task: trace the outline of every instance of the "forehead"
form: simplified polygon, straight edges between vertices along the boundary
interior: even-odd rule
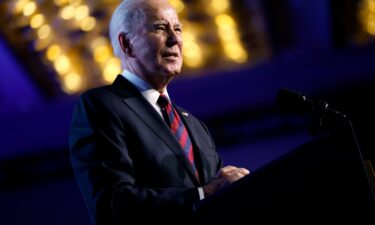
[[[175,9],[166,2],[162,1],[163,2],[159,2],[159,4],[147,4],[144,9],[145,17],[145,21],[149,23],[150,22],[161,21],[165,21],[172,24],[179,24],[179,19]]]

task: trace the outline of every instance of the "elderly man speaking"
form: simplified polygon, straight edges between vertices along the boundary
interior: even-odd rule
[[[82,94],[76,105],[72,121],[70,136],[70,150],[71,160],[75,175],[93,220],[97,225],[126,224],[143,224],[148,221],[157,224],[184,224],[190,221],[194,206],[199,201],[245,176],[249,173],[248,169],[231,166],[222,167],[222,162],[215,149],[215,145],[205,125],[192,115],[172,102],[167,90],[168,83],[181,72],[183,43],[182,38],[183,29],[176,12],[166,0],[126,0],[121,2],[113,14],[110,24],[110,36],[115,55],[121,59],[123,71],[111,85],[90,90]]]

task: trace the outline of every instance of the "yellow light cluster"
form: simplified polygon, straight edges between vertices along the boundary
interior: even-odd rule
[[[54,2],[57,6],[61,6],[60,7],[65,5],[68,4],[69,4],[70,0],[54,0]]]
[[[30,16],[37,10],[37,6],[35,2],[28,2],[26,3],[25,4],[23,10],[23,15],[26,16]]]
[[[40,10],[37,5],[36,1],[30,0],[19,0],[14,2],[13,3],[13,13],[16,15],[22,15],[24,18],[25,24],[20,24],[21,26],[25,25],[29,25],[35,32],[37,39],[34,46],[36,50],[41,50],[46,47],[53,37],[53,33],[50,24],[46,23],[46,19],[44,15]]]
[[[36,29],[42,26],[45,22],[45,18],[43,14],[36,14],[31,17],[30,24],[31,28]]]
[[[52,44],[54,45],[49,46],[46,52],[46,58],[52,62],[55,69],[60,76],[63,83],[62,89],[69,94],[73,94],[78,92],[82,89],[83,85],[83,76],[77,72],[77,65],[74,65],[72,61],[70,56],[57,44]]]
[[[222,44],[224,53],[227,58],[237,63],[244,63],[248,60],[248,55],[243,47],[238,34],[236,21],[233,18],[229,13],[230,11],[230,0],[211,0],[207,2],[207,7],[206,11],[215,18],[215,23],[217,27],[217,31]]]
[[[82,89],[83,85],[83,80],[81,74],[76,72],[78,66],[73,64],[68,54],[66,54],[60,45],[55,43],[55,42],[59,41],[54,39],[54,33],[51,25],[47,23],[48,20],[38,7],[37,2],[32,0],[19,0],[14,3],[13,12],[15,14],[21,14],[29,20],[29,25],[35,32],[37,39],[33,42],[35,42],[34,46],[36,51],[45,51],[46,58],[50,61],[53,67],[60,76],[62,82],[62,86],[63,90],[70,94],[77,93]],[[62,6],[65,4],[69,4],[71,2],[68,0],[56,0],[54,1],[57,5]],[[76,3],[79,1],[75,1]]]
[[[375,36],[375,0],[364,0],[361,5],[360,7],[360,11],[359,15],[360,21],[365,31],[369,34]]]
[[[207,10],[208,8],[207,12],[213,16],[217,15],[218,14],[224,13],[228,11],[229,11],[230,5],[230,4],[229,0],[209,0],[208,3],[209,4]]]
[[[196,39],[196,34],[194,33],[194,29],[190,29],[190,27],[186,21],[184,24],[183,40],[184,42],[184,49],[183,53],[184,57],[184,61],[187,66],[193,68],[197,68],[201,67],[204,63],[205,60],[202,53],[202,50]]]
[[[100,69],[101,69],[104,80],[108,83],[112,82],[117,75],[117,74],[121,73],[121,63],[119,59],[114,57],[112,51],[112,49],[107,37],[96,37],[90,44],[90,48],[92,52],[94,60],[99,64]]]
[[[84,76],[80,73],[76,71],[82,70],[81,66],[77,63],[73,63],[77,60],[72,60],[70,56],[59,49],[59,45],[54,45],[49,48],[50,52],[47,51],[47,58],[53,61],[54,66],[57,72],[62,76],[63,82],[63,89],[68,93],[76,93],[82,90],[84,86]],[[96,25],[96,19],[90,16],[90,9],[88,5],[84,4],[82,0],[54,0],[54,2],[59,8],[59,14],[62,19],[80,28],[83,32],[88,32],[94,29]]]
[[[95,28],[96,24],[97,23],[95,18],[90,16],[90,10],[89,6],[81,3],[81,1],[76,0],[67,5],[62,4],[60,10],[60,17],[65,20],[72,20],[74,19],[73,23],[77,26],[83,31],[87,32],[92,30]],[[61,4],[59,1],[57,4]]]
[[[183,2],[180,0],[169,0],[169,3],[175,8],[178,13],[180,13],[184,10],[185,6]]]
[[[234,19],[229,13],[230,9],[230,4],[229,0],[210,0],[208,3],[208,11],[215,19],[215,23],[217,27],[217,31],[221,41],[223,48],[225,56],[236,63],[244,63],[248,60],[248,55],[243,47],[238,35],[236,22]]]
[[[90,9],[88,5],[82,3],[82,0],[55,0],[55,4],[61,7],[60,11],[60,15],[63,20],[69,21],[79,27],[82,31],[87,32],[92,31],[96,27],[97,23],[96,19],[90,15]],[[121,66],[118,59],[114,58],[107,38],[100,37],[93,40],[92,39],[90,48],[93,55],[93,59],[97,64],[102,73],[105,82],[109,82],[113,81],[113,77],[119,73]],[[71,79],[71,81],[78,80],[76,79]]]
[[[53,0],[53,5],[45,1],[31,0],[9,0],[8,4],[11,6],[13,15],[20,19],[17,23],[19,27],[30,26],[33,36],[29,40],[33,43],[35,50],[44,54],[43,60],[53,68],[59,76],[63,90],[70,94],[77,93],[90,86],[89,81],[96,85],[103,81],[110,83],[121,70],[121,61],[114,57],[111,46],[107,37],[102,36],[101,22],[91,15],[91,11],[96,11],[97,7],[104,4],[107,6],[111,3],[114,7],[121,0],[105,0],[101,3],[95,3],[84,0]],[[224,52],[223,56],[235,63],[243,63],[249,58],[241,43],[237,29],[237,25],[230,12],[231,4],[229,0],[211,0],[186,4],[181,0],[169,0],[179,14],[183,24],[184,56],[184,64],[189,68],[201,68],[215,61],[210,59],[221,56],[215,53]],[[189,15],[188,8],[190,4],[197,6],[202,14],[214,17],[214,22],[210,20],[210,25],[215,25],[207,29],[201,24],[186,19]],[[219,36],[221,45],[213,47],[214,42],[205,41],[205,37],[214,37],[215,41]],[[103,79],[98,82],[92,78],[100,74]],[[88,60],[87,53],[92,57]],[[109,8],[106,12],[110,16]],[[78,38],[74,40],[76,34]]]

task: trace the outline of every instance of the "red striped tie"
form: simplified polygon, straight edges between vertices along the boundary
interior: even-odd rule
[[[185,155],[189,162],[194,172],[196,177],[199,178],[199,177],[194,161],[194,154],[192,144],[185,126],[179,115],[168,99],[165,95],[161,94],[157,102],[160,107],[161,107],[163,114],[165,120],[166,120],[170,127],[172,132],[175,136],[180,144],[183,150]]]

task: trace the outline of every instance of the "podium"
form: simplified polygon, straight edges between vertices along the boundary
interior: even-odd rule
[[[357,224],[375,224],[375,202],[373,190],[369,182],[369,175],[365,168],[361,153],[353,141],[352,133],[345,129],[337,129],[333,134],[325,135],[305,144],[258,170],[250,174],[217,193],[201,201],[197,206],[194,216],[194,224],[270,224],[274,223],[281,224],[303,224],[311,222],[322,223],[330,222],[336,224],[353,221]]]

